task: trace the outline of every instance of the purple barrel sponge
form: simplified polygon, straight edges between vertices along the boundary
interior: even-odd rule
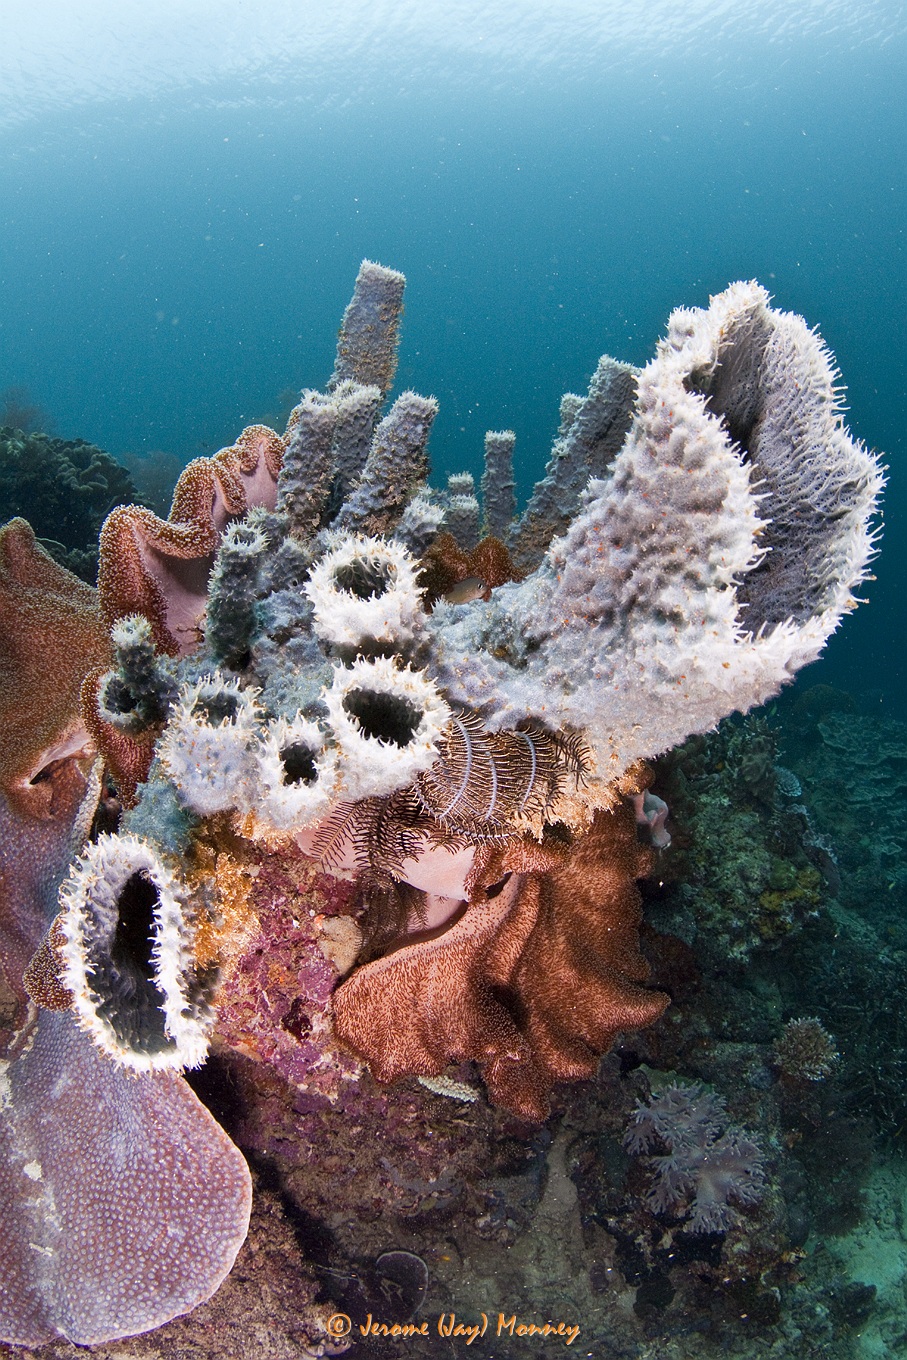
[[[0,1336],[14,1344],[38,1345],[62,1336],[83,1346],[147,1331],[183,1314],[211,1295],[228,1273],[247,1232],[252,1188],[244,1159],[180,1077],[171,1073],[137,1074],[115,1065],[78,1027],[72,1013],[41,1010],[9,1063],[0,1129],[0,1200],[3,1204],[3,1232],[0,1241]]]

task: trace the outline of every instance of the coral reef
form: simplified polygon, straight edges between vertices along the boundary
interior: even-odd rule
[[[473,1240],[511,1241],[534,1218],[518,1255],[527,1273],[555,1272],[554,1225],[568,1235],[590,1309],[595,1301],[565,1129],[558,1132],[540,1185],[546,1134],[526,1135],[527,1123],[566,1109],[559,1082],[595,1077],[601,1056],[627,1032],[650,1026],[649,1056],[673,1057],[686,1027],[661,1022],[684,946],[664,946],[653,981],[639,943],[640,879],[667,850],[667,805],[642,762],[768,697],[821,650],[868,572],[881,470],[845,430],[830,356],[800,319],[774,310],[757,284],[735,284],[704,309],[675,312],[655,359],[641,372],[603,358],[585,398],[567,398],[552,462],[522,518],[512,520],[512,436],[489,435],[482,511],[470,477],[434,493],[425,483],[435,401],[406,391],[381,413],[394,376],[404,278],[366,261],[341,327],[335,370],[325,392],[305,389],[283,436],[260,425],[181,474],[167,521],[138,506],[115,509],[102,530],[98,597],[114,655],[82,654],[82,751],[104,757],[106,835],[96,825],[61,890],[62,915],[45,940],[28,929],[33,996],[45,1004],[17,1092],[16,1137],[35,1144],[31,1107],[66,1060],[85,1076],[97,1122],[84,1121],[76,1094],[68,1131],[88,1147],[83,1177],[118,1144],[112,1101],[123,1081],[138,1162],[159,1150],[159,1169],[124,1194],[138,1222],[157,1224],[165,1211],[183,1234],[158,1272],[139,1251],[137,1277],[161,1280],[154,1312],[136,1289],[131,1313],[120,1298],[121,1260],[86,1205],[82,1226],[109,1264],[111,1302],[97,1315],[46,1315],[42,1330],[91,1341],[152,1328],[212,1292],[240,1242],[249,1197],[239,1158],[169,1066],[197,1063],[208,1042],[237,1099],[221,1113],[242,1146],[277,1166],[299,1209],[329,1221],[349,1267],[358,1233],[384,1208],[421,1219],[465,1206]],[[742,1289],[778,1257],[782,1218],[759,1151],[725,1117],[717,1096],[686,1142],[678,1131],[650,1158],[678,1159],[664,1209],[689,1211],[690,1238],[724,1234],[720,1271]],[[787,808],[770,736],[751,722],[746,750],[768,752],[738,774],[760,816]],[[758,892],[794,901],[816,889],[799,819]],[[41,896],[42,935],[54,891],[90,827],[74,817]],[[9,1263],[15,1309],[2,1334],[24,1337],[33,1293]],[[182,1136],[213,1161],[211,1195],[193,1190],[198,1161],[173,1153]],[[595,1110],[631,1104],[617,1065]],[[479,1179],[499,1143],[522,1171]],[[771,1072],[767,1053],[733,1058],[752,1075]],[[408,1246],[371,1233],[375,1262]],[[641,1198],[630,1211],[650,1224],[653,1204]],[[718,1060],[700,1044],[700,1066]]]
[[[549,552],[525,581],[499,586],[488,600],[438,604],[420,623],[421,663],[452,705],[476,711],[491,730],[515,728],[523,721],[582,731],[594,758],[579,799],[586,809],[612,805],[614,781],[638,759],[655,755],[735,709],[761,702],[815,655],[852,601],[872,551],[871,515],[882,481],[876,461],[844,431],[829,356],[800,319],[770,310],[765,292],[754,285],[734,285],[703,311],[676,313],[657,358],[638,376],[634,420],[607,478],[592,479],[568,532],[554,539],[560,521],[546,519]],[[265,477],[260,504],[275,504],[276,516],[254,520],[268,545],[249,557],[245,577],[252,578],[257,560],[259,630],[243,672],[265,688],[265,701],[288,710],[290,694],[267,692],[277,679],[265,648],[287,633],[325,675],[332,646],[297,603],[293,620],[282,573],[305,577],[351,533],[392,536],[426,471],[425,445],[435,406],[405,392],[375,429],[360,479],[333,516],[329,541],[314,532],[329,511],[336,443],[348,439],[339,388],[325,396],[309,392],[292,416],[286,441],[257,427],[204,469],[194,464],[181,479],[168,528],[124,510],[111,515],[102,537],[101,595],[106,618],[144,611],[163,650],[198,651],[198,622],[206,606],[216,618],[233,576],[214,575],[208,602],[200,588],[229,509],[241,516],[252,502],[237,493],[231,505],[210,490],[237,457],[254,483],[260,455],[273,468],[292,444],[273,502]],[[165,563],[195,561],[191,605],[182,580],[167,583]],[[156,547],[157,569],[136,559],[140,522]],[[808,553],[795,552],[789,518],[794,513],[807,524]],[[295,695],[299,708],[316,710],[327,682]],[[396,593],[378,580],[356,587],[362,601]],[[372,265],[360,275],[357,296],[380,284],[381,272]],[[826,450],[822,486],[813,486],[816,447]],[[406,655],[413,618],[393,644]],[[578,438],[577,451],[558,460],[571,467],[587,444]],[[600,385],[594,381],[586,406],[600,400]]]
[[[0,522],[17,517],[26,518],[52,557],[91,585],[95,582],[98,563],[97,539],[103,520],[115,506],[135,502],[136,489],[128,471],[104,451],[83,440],[67,441],[36,432],[27,432],[4,423],[0,428]]]
[[[907,831],[901,811],[907,791],[907,724],[839,709],[823,712],[815,723],[807,725],[790,745],[790,760],[808,793],[818,833],[828,836],[841,865],[847,868],[851,891],[846,904],[858,908],[861,901],[888,898],[892,917],[902,917],[902,908],[907,891]]]
[[[761,715],[755,719],[723,721],[714,733],[692,738],[656,765],[656,782],[670,809],[675,836],[660,861],[660,874],[667,885],[652,916],[653,922],[695,946],[701,958],[706,952],[721,970],[748,962],[759,950],[789,943],[818,912],[827,894],[833,891],[834,863],[816,859],[813,827],[805,804],[794,803],[790,771],[779,764],[778,729]]]

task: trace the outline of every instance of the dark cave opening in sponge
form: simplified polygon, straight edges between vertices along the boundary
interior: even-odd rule
[[[98,1014],[109,1026],[122,1048],[135,1054],[153,1055],[170,1047],[156,950],[160,895],[153,878],[143,869],[138,869],[127,878],[118,892],[115,905],[116,919],[108,935],[104,921],[97,920],[98,932],[88,940],[87,976],[92,990],[96,995]]]
[[[422,719],[422,712],[408,699],[381,691],[357,689],[349,692],[343,700],[343,707],[349,715],[357,720],[365,736],[397,745],[402,749],[410,743]]]
[[[155,970],[152,954],[154,940],[155,914],[159,900],[156,886],[144,872],[138,871],[127,880],[120,893],[118,901],[118,917],[111,949],[111,960],[121,973],[134,976],[139,975],[147,982],[154,982]]]
[[[337,567],[332,575],[336,589],[355,595],[359,599],[372,599],[385,594],[391,582],[390,564],[378,560],[357,557],[354,561]]]
[[[301,784],[310,785],[316,781],[318,776],[314,752],[308,744],[303,742],[297,742],[284,747],[279,753],[284,772],[283,785],[290,786]]]
[[[225,720],[234,725],[240,706],[240,701],[236,694],[228,690],[206,694],[201,694],[195,701],[192,707],[193,715],[201,718],[212,727],[220,726]]]

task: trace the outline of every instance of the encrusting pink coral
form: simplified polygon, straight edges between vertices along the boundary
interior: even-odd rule
[[[109,515],[101,532],[98,586],[103,617],[110,626],[123,615],[141,613],[151,621],[155,643],[168,654],[182,654],[195,648],[206,603],[209,577],[218,543],[227,524],[257,505],[273,509],[277,495],[277,481],[285,447],[284,440],[267,426],[247,426],[234,445],[208,458],[196,459],[185,468],[176,485],[169,520],[163,521],[151,511],[137,506],[120,506]]]
[[[340,975],[350,967],[361,939],[354,922],[357,892],[356,883],[329,875],[292,843],[267,851],[255,845],[245,874],[222,852],[215,858],[226,915],[234,922],[219,981],[215,1046],[224,1045],[272,1068],[298,1089],[300,1102],[328,1107],[343,1101],[362,1071],[359,1062],[338,1047],[331,1031],[331,996]]]

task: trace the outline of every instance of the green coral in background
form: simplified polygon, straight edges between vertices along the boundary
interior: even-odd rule
[[[0,427],[0,523],[19,515],[29,521],[42,544],[58,562],[92,585],[97,575],[97,537],[104,518],[117,505],[137,501],[136,489],[128,471],[103,450],[83,440],[62,440],[39,432],[28,433],[11,425]]]
[[[657,912],[657,926],[680,936],[720,967],[746,964],[755,950],[778,947],[816,915],[830,890],[811,852],[808,813],[799,801],[802,792],[794,775],[779,762],[778,733],[763,714],[724,720],[713,733],[693,737],[659,763],[656,789],[669,801],[673,842],[659,864],[666,890]]]

